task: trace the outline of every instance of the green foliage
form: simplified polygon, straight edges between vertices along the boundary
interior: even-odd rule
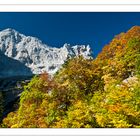
[[[67,112],[66,113],[65,117],[61,118],[58,117],[56,122],[53,127],[56,128],[93,128],[98,127],[98,124],[96,123],[95,116],[94,118],[91,108],[90,110],[90,105],[85,102],[79,100],[75,102],[74,105],[70,106]]]
[[[136,74],[140,76],[140,54],[137,55],[136,68]]]
[[[140,38],[133,38],[129,40],[128,43],[128,48],[129,46],[132,50],[132,47],[134,49],[139,46],[140,46]]]
[[[101,94],[97,92],[93,98],[92,101],[94,106],[93,107],[94,112],[96,115],[96,119],[100,127],[115,127],[119,128],[136,127],[140,125],[140,101],[139,103],[140,95],[140,86],[139,88],[140,83],[138,82],[137,82],[134,84],[129,86],[122,83],[121,85],[110,85],[110,88],[109,86],[108,90]]]

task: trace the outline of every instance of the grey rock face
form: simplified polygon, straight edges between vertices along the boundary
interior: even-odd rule
[[[2,53],[3,54],[12,59],[18,61],[26,67],[30,69],[33,74],[39,74],[45,71],[46,71],[51,74],[54,74],[68,58],[69,58],[81,55],[88,59],[91,58],[91,50],[88,44],[87,46],[84,45],[79,45],[71,46],[68,44],[64,44],[64,46],[59,48],[57,48],[51,47],[45,44],[44,44],[37,38],[29,36],[26,36],[12,29],[7,29],[0,32],[0,50]],[[26,69],[23,68],[21,72],[26,74],[30,74],[30,72],[28,73]],[[13,66],[14,68],[14,65],[12,64],[8,64],[7,67]],[[17,69],[20,67],[17,63]],[[14,73],[9,71],[9,73],[13,74]],[[3,68],[0,68],[0,72],[2,72],[1,69]],[[16,72],[17,72],[15,69],[13,70]],[[19,71],[18,75],[20,73]]]

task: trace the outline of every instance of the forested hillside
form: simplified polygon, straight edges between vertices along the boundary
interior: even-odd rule
[[[108,45],[104,46],[100,54],[94,59],[86,59],[82,57],[76,57],[69,59],[55,75],[51,76],[49,74],[45,73],[34,77],[28,85],[24,87],[24,90],[20,98],[19,108],[15,111],[8,114],[6,118],[4,118],[1,124],[1,127],[12,128],[135,128],[140,127],[140,26],[133,26],[129,31],[125,33],[121,33],[115,37]],[[0,103],[0,113],[3,111],[2,106]]]

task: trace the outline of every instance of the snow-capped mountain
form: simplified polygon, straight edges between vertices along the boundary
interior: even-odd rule
[[[67,59],[72,57],[81,55],[88,59],[91,58],[91,50],[89,45],[79,45],[71,46],[68,44],[64,44],[63,47],[57,48],[48,46],[48,45],[42,43],[38,38],[29,36],[24,36],[26,35],[21,34],[13,29],[8,28],[0,32],[0,50],[2,54],[6,55],[6,56],[18,61],[24,65],[26,67],[30,68],[31,72],[34,74],[39,74],[43,72],[43,71],[47,71],[47,72],[52,74],[56,72]],[[22,70],[21,73],[23,72]]]

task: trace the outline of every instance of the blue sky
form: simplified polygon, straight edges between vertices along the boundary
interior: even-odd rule
[[[125,32],[133,26],[138,25],[140,25],[140,13],[133,13],[135,12],[128,13],[116,12],[118,13],[108,12],[93,12],[89,13],[87,12],[83,13],[81,12],[77,13],[73,12],[54,12],[50,13],[48,12],[40,13],[42,12],[37,12],[27,13],[29,12],[22,13],[18,12],[14,13],[10,12],[1,12],[0,15],[0,30],[2,30],[8,28],[13,28],[23,34],[37,37],[45,43],[51,46],[60,47],[65,43],[69,43],[72,45],[81,44],[85,44],[85,45],[89,44],[91,46],[95,56],[102,50],[103,46],[109,43],[113,37],[121,32]]]

